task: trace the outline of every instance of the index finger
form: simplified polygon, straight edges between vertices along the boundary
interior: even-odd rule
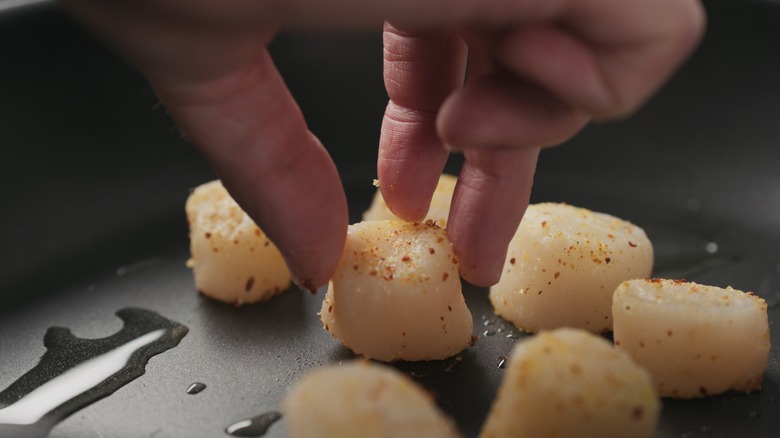
[[[157,83],[156,90],[180,126],[209,161],[230,193],[280,249],[297,284],[313,292],[317,287],[326,283],[333,272],[343,249],[348,222],[346,200],[335,165],[316,137],[308,131],[302,115],[274,66],[267,52],[263,48],[251,65],[212,82],[174,87]]]

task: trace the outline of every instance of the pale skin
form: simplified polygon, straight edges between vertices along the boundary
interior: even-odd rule
[[[377,170],[383,196],[391,210],[406,221],[423,219],[449,151],[461,151],[465,158],[450,211],[448,234],[461,261],[462,276],[474,284],[485,286],[498,282],[508,244],[528,204],[539,149],[563,143],[593,119],[613,119],[628,116],[658,90],[701,39],[705,18],[699,0],[402,0],[375,2],[360,0],[63,0],[73,13],[134,64],[144,74],[181,129],[208,160],[231,194],[281,249],[296,283],[310,290],[325,284],[334,271],[343,249],[348,221],[346,198],[336,168],[324,147],[310,130],[265,48],[281,27],[381,29],[384,21],[384,81],[390,98],[382,127]]]

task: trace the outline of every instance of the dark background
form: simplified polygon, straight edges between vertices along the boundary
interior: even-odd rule
[[[182,377],[221,383],[224,394],[212,389],[214,401],[192,411],[198,422],[177,407],[173,413],[151,408],[179,393],[169,378],[147,375],[138,380],[171,392],[133,413],[151,418],[138,428],[114,413],[132,411],[135,400],[147,400],[145,383],[133,384],[67,420],[60,436],[81,435],[87,429],[111,436],[217,436],[228,423],[273,407],[289,383],[311,366],[351,357],[323,334],[312,314],[320,297],[305,297],[295,290],[265,305],[235,310],[196,297],[184,263],[187,243],[183,206],[189,189],[214,177],[206,164],[182,138],[143,80],[54,6],[46,4],[0,12],[0,389],[36,363],[44,330],[55,323],[80,328],[82,335],[104,336],[119,328],[112,314],[122,306],[139,303],[190,326],[191,333],[171,356]],[[563,146],[542,152],[532,200],[561,201],[624,217],[646,228],[656,248],[656,274],[753,291],[768,299],[773,332],[780,287],[780,2],[708,0],[709,31],[698,51],[656,98],[628,121],[591,126]],[[387,98],[382,83],[381,35],[377,34],[282,34],[272,45],[273,56],[311,126],[333,155],[348,194],[353,222],[358,220],[372,193],[379,128]],[[666,402],[659,436],[773,436],[780,433],[779,393],[780,367],[773,351],[764,392],[750,396],[727,395],[705,402]],[[466,354],[463,376],[421,378],[441,395],[440,404],[456,416],[466,434],[476,434],[500,378],[494,364],[496,356],[508,353],[506,341],[486,339]],[[483,289],[465,288],[480,331],[479,316],[490,314]],[[234,338],[247,330],[278,333],[285,345],[254,337],[251,344]],[[484,373],[483,386],[468,398],[456,390],[463,381],[479,382],[473,373]],[[236,374],[247,379],[239,386],[268,388],[265,392],[236,396]],[[248,365],[252,356],[275,353],[262,373]],[[235,364],[227,374],[214,373],[215,364]],[[244,412],[229,401],[254,400]],[[273,316],[301,325],[277,327]],[[459,156],[455,156],[447,168],[456,172]]]

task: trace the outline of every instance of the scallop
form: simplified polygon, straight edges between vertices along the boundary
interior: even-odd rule
[[[543,332],[518,344],[510,356],[504,377],[481,434],[481,438],[506,437],[649,437],[654,433],[658,420],[660,403],[648,373],[634,362],[626,353],[613,347],[604,339],[581,329],[562,328]]]
[[[490,299],[497,314],[511,322],[520,329],[532,332],[566,326],[585,329],[595,333],[612,330],[611,301],[614,290],[622,281],[649,276],[652,270],[653,248],[644,231],[635,225],[615,217],[564,204],[543,203],[529,206],[509,246],[503,272],[500,281],[490,289]]]
[[[457,179],[454,175],[442,174],[439,179],[438,183],[433,195],[428,213],[425,220],[433,220],[436,224],[442,228],[446,228],[452,198]],[[363,219],[365,221],[398,219],[388,208],[379,190],[377,190],[370,205],[369,209],[364,212]]]
[[[760,389],[770,350],[770,338],[766,301],[754,295],[730,288],[726,289],[677,280],[644,279],[624,282],[615,291],[613,305],[615,344],[630,354],[640,364],[648,369],[661,396],[677,398],[702,397],[733,390],[749,392]]]
[[[287,423],[290,438],[325,437],[379,437],[458,437],[458,433],[452,421],[437,408],[430,395],[400,372],[388,367],[364,361],[359,361],[337,366],[317,369],[304,376],[289,392],[282,403],[282,410]]]
[[[463,350],[471,341],[473,325],[472,318],[462,295],[457,260],[444,230],[430,222],[421,224],[388,220],[363,222],[349,226],[344,252],[331,281],[320,313],[325,329],[352,351],[365,357],[382,361],[406,360],[410,361],[443,359],[454,355]]]
[[[290,284],[290,275],[280,251],[229,195],[219,180],[198,186],[188,198],[185,208],[190,229],[190,243],[191,257],[187,265],[193,269],[195,286],[198,291],[211,298],[239,306],[243,304],[263,301],[287,289]]]

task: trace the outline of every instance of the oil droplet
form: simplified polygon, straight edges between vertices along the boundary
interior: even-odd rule
[[[204,390],[206,387],[205,383],[199,382],[194,382],[186,389],[186,393],[192,395],[197,394]]]
[[[488,326],[492,325],[493,323],[493,321],[488,319],[489,320],[484,320],[483,322],[483,326],[487,327]]]
[[[117,312],[117,316],[125,322],[122,329],[111,336],[95,339],[83,339],[75,337],[67,328],[52,327],[45,334],[43,342],[47,350],[37,365],[0,393],[0,436],[45,437],[58,422],[94,402],[109,395],[145,373],[145,365],[151,357],[177,346],[188,331],[187,327],[144,309],[127,308]]]
[[[234,436],[249,437],[258,437],[264,435],[272,424],[279,420],[282,416],[279,412],[271,411],[248,419],[239,421],[228,426],[225,430],[225,432]]]
[[[499,356],[498,359],[498,368],[503,369],[506,367],[507,359],[505,356]]]
[[[705,247],[706,252],[710,254],[715,254],[718,250],[718,244],[715,242],[708,242]]]
[[[496,334],[496,331],[492,329],[487,329],[489,330],[485,330],[483,333],[484,336],[492,336]]]

